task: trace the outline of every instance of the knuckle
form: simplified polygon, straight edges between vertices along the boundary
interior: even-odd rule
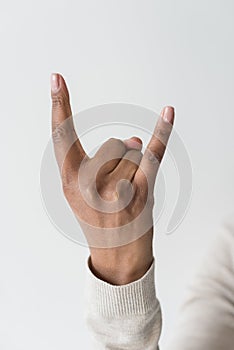
[[[53,95],[52,98],[52,108],[55,109],[63,108],[63,107],[68,105],[69,102],[67,98],[62,94],[57,94],[59,95]]]
[[[125,158],[130,161],[134,163],[135,164],[139,165],[139,164],[141,160],[143,155],[141,151],[137,150],[131,150],[127,152],[124,158]]]
[[[169,136],[168,135],[168,131],[164,128],[160,127],[161,128],[157,128],[155,132],[155,136],[161,141],[164,141],[165,137]]]
[[[66,133],[66,131],[64,127],[65,126],[59,125],[58,125],[52,133],[52,138],[54,143],[58,143],[62,141],[60,140],[63,140]]]
[[[153,152],[147,152],[146,156],[147,156],[148,161],[153,164],[156,164],[161,163],[163,156],[160,152],[155,151]]]
[[[96,203],[99,197],[95,181],[91,181],[93,182],[90,182],[82,192],[82,195],[85,201],[89,203]]]
[[[88,195],[90,198],[94,197],[97,191],[96,184],[96,182],[94,181],[90,181],[90,183],[86,186],[86,190],[85,190]]]
[[[120,179],[117,183],[116,187],[118,191],[119,192],[123,194],[121,195],[123,195],[129,192],[130,191],[134,190],[133,189],[132,183],[128,180],[123,178],[124,179]]]
[[[136,157],[141,153],[137,150],[132,149],[134,150],[130,150],[127,152],[127,156],[129,156],[129,158],[135,158]]]
[[[169,123],[161,125],[161,124],[156,127],[156,129],[154,133],[155,137],[164,144],[166,145],[167,142],[169,137],[172,130],[172,125]]]
[[[153,156],[152,162],[153,161],[155,163],[161,163],[163,156],[161,153],[157,152],[155,152]]]
[[[67,123],[65,123],[63,122],[62,124],[56,123],[54,125],[55,128],[52,133],[52,138],[54,143],[58,143],[64,140],[65,137],[69,137],[69,140],[74,140],[75,142],[76,136],[75,129]]]
[[[113,149],[125,150],[125,146],[123,142],[119,139],[114,138],[110,138],[107,142],[111,144],[109,145],[114,148]]]

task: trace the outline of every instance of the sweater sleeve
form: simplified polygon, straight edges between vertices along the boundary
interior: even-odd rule
[[[234,232],[233,215],[232,220],[226,223],[218,234],[214,244],[208,252],[196,277],[188,288],[186,298],[178,316],[177,325],[173,330],[171,340],[164,350],[234,350]],[[119,350],[123,349],[146,350],[157,349],[161,330],[161,313],[160,306],[155,294],[154,273],[154,261],[146,274],[139,280],[124,286],[114,286],[100,280],[94,276],[88,267],[86,290],[87,305],[86,310],[87,324],[95,340],[95,349]]]
[[[214,242],[204,258],[195,278],[189,286],[185,300],[179,312],[177,324],[173,331],[171,339],[165,349],[170,350],[222,350],[220,349],[230,350],[234,350],[234,226],[233,215],[230,220],[228,219],[217,234]]]
[[[93,349],[106,350],[134,349],[135,350],[156,350],[158,347],[158,342],[161,330],[161,312],[159,303],[156,297],[154,278],[155,263],[154,261],[149,269],[142,278],[129,284],[118,286],[112,285],[97,278],[92,272],[89,266],[90,259],[89,257],[87,267],[87,275],[85,293],[86,302],[85,315],[87,325],[93,337]]]

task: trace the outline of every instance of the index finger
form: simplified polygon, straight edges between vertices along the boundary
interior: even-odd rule
[[[57,73],[53,73],[51,76],[51,87],[52,109],[52,134],[55,153],[56,157],[60,170],[63,168],[66,170],[66,168],[73,169],[77,169],[77,168],[86,154],[79,140],[75,130],[73,121],[72,112],[70,104],[69,92],[64,79],[61,75]]]

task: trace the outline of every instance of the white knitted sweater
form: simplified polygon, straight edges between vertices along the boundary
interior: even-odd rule
[[[221,228],[214,245],[207,255],[202,267],[188,290],[188,294],[180,313],[177,326],[173,333],[172,339],[166,350],[234,350],[234,225],[233,220]],[[87,267],[86,300],[86,321],[94,340],[93,349],[107,350],[157,350],[162,324],[160,304],[156,297],[154,276],[155,262],[142,278],[128,285],[118,286],[111,285],[95,277],[89,268],[89,262]]]

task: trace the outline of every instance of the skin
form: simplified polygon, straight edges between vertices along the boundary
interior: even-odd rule
[[[104,143],[92,158],[87,155],[80,142],[74,128],[68,90],[64,79],[60,74],[54,73],[51,77],[52,121],[52,132],[55,154],[60,171],[64,195],[80,224],[83,230],[89,245],[90,253],[89,265],[91,269],[96,276],[114,285],[121,285],[130,283],[142,277],[149,268],[153,261],[153,251],[152,247],[153,233],[153,221],[152,214],[154,202],[154,185],[159,166],[162,160],[171,131],[174,120],[174,107],[166,106],[162,111],[150,141],[143,155],[142,151],[142,142],[139,138],[134,136],[127,140],[110,139]],[[108,212],[109,208],[113,208],[113,212]],[[139,222],[134,222],[137,217]],[[123,226],[125,231],[120,231]],[[145,208],[144,215],[141,214]]]

